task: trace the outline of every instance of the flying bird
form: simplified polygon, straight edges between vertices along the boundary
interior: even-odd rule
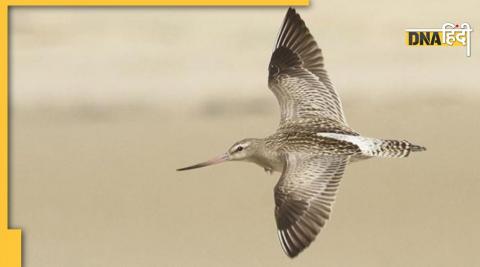
[[[376,157],[385,158],[400,158],[409,156],[411,152],[424,151],[424,147],[416,145],[404,140],[388,140],[362,136],[347,125],[339,96],[328,76],[325,68],[323,54],[300,16],[293,8],[289,8],[281,26],[268,68],[268,86],[277,98],[281,110],[279,127],[276,132],[266,138],[247,138],[233,144],[226,153],[205,162],[176,170],[180,171],[194,169],[228,161],[244,161],[256,163],[268,172],[280,172],[281,176],[274,189],[275,210],[274,211],[280,242],[285,253],[292,258],[296,256],[312,243],[329,218],[341,178],[347,165],[352,162]]]

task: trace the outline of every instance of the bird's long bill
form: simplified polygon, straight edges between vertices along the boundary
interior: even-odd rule
[[[221,155],[204,162],[200,163],[190,166],[182,168],[177,169],[177,171],[182,171],[194,169],[208,166],[224,162],[228,160],[229,158],[228,154],[226,153]]]

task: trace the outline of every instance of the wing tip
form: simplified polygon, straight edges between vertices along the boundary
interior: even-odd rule
[[[294,7],[289,7],[288,11],[287,9],[286,17],[294,17],[299,19],[302,20],[299,13],[297,11]]]
[[[316,47],[316,43],[314,41],[313,36],[311,36],[310,32],[305,22],[295,8],[289,7],[287,11],[279,31],[275,45],[275,49],[285,45],[288,43],[287,47],[292,49],[292,46],[298,45],[295,40],[300,38],[302,39],[307,35],[307,40],[303,41],[309,43],[313,41]],[[297,31],[297,34],[293,33]]]
[[[299,14],[294,7],[289,7],[285,16],[285,21],[292,19],[298,19],[302,20],[301,19]]]
[[[320,226],[315,230],[305,229],[306,225],[298,221],[296,223],[286,228],[280,229],[280,227],[277,231],[278,235],[282,248],[282,249],[287,256],[292,259],[296,257],[311,245],[316,238],[322,227]]]
[[[287,256],[292,259],[298,256],[301,251],[303,251],[303,249],[293,249],[289,247],[293,244],[291,244],[289,243],[285,235],[286,234],[284,230],[277,230],[277,232],[280,242],[282,249]]]

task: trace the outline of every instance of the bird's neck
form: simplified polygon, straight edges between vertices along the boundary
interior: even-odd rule
[[[255,163],[263,168],[268,170],[281,172],[283,169],[283,161],[280,155],[275,151],[271,151],[267,149],[266,150],[265,141],[263,140],[259,140],[258,143],[256,153],[249,158],[248,161]]]

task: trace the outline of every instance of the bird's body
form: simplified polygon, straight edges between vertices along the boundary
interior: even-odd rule
[[[322,136],[317,133],[335,133],[353,135],[359,135],[348,127],[330,119],[322,118],[303,118],[284,122],[273,135],[266,138],[266,147],[286,152],[297,152],[320,155],[343,155],[350,156],[360,152],[357,147],[348,142]]]
[[[275,204],[275,213],[280,241],[285,252],[291,257],[295,257],[313,241],[329,217],[338,187],[345,168],[348,163],[375,157],[406,157],[412,152],[426,150],[422,147],[414,145],[407,141],[386,140],[361,136],[346,123],[340,99],[324,68],[323,55],[303,21],[294,9],[289,9],[281,27],[269,66],[268,85],[279,102],[281,113],[280,123],[276,132],[264,138],[248,138],[235,143],[225,154],[203,163],[180,169],[185,170],[206,166],[226,161],[246,161],[255,163],[269,172],[281,172],[282,174],[274,190]]]

